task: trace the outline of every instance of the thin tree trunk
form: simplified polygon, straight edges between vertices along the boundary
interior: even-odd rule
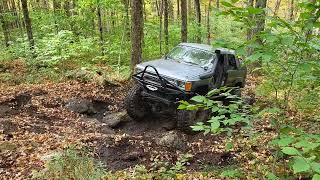
[[[0,21],[3,32],[4,38],[4,43],[7,48],[9,45],[9,35],[10,37],[6,21],[3,15],[6,12],[4,8],[3,3],[0,3]]]
[[[27,4],[27,0],[21,0],[22,7],[25,23],[27,32],[28,40],[30,45],[30,49],[33,55],[34,55],[34,43],[32,27],[31,20],[29,16],[28,6]]]
[[[180,0],[177,0],[177,19],[179,19],[180,15]]]
[[[257,0],[256,5],[255,7],[258,8],[263,9],[263,11],[260,15],[259,13],[255,18],[256,18],[256,23],[257,25],[254,33],[257,34],[262,33],[260,32],[264,31],[265,25],[265,18],[266,14],[264,9],[266,8],[267,0]],[[262,44],[262,42],[261,38],[258,37],[257,40],[258,43],[261,44]]]
[[[168,17],[169,19],[168,15],[169,17],[169,11],[168,13],[169,7],[168,0],[163,0],[164,2],[164,30],[165,46],[166,46],[165,49],[165,53],[168,53],[169,47],[169,33],[168,28],[169,22]]]
[[[248,28],[247,31],[247,41],[251,41],[253,36],[253,28],[250,24],[247,28]],[[253,7],[254,3],[254,0],[248,0],[247,5],[247,7]],[[249,47],[247,50],[247,56],[248,56],[252,55],[253,51],[253,48]],[[250,21],[253,21],[253,17],[251,14],[249,17]]]
[[[97,9],[98,24],[99,28],[99,34],[100,42],[101,54],[103,57],[104,53],[104,50],[103,45],[104,45],[103,30],[102,18],[101,13],[100,2],[98,2]]]
[[[143,1],[143,8],[144,20],[146,23],[147,19],[147,13],[145,3],[145,1]]]
[[[15,5],[15,0],[11,0],[11,2],[13,14],[15,17],[15,24],[16,28],[19,28],[20,27],[19,18],[17,11],[16,4]]]
[[[275,5],[274,12],[274,16],[277,16],[278,14],[279,9],[281,4],[281,0],[276,0]]]
[[[69,0],[65,0],[64,5],[64,9],[67,16],[68,17],[72,16],[71,15],[70,10],[70,1]]]
[[[57,16],[59,9],[59,2],[58,4],[57,0],[53,0],[53,11],[54,25],[56,32],[57,35],[59,31],[59,29],[57,20]]]
[[[289,20],[291,20],[291,22],[294,18],[294,0],[289,0]]]
[[[216,7],[219,11],[220,7],[220,0],[216,0]]]
[[[143,31],[143,6],[143,0],[135,0],[132,4],[132,31],[131,36],[132,40],[131,62],[131,72],[135,72],[134,71],[135,66],[141,62],[142,55],[142,51]]]
[[[196,0],[194,1],[195,5],[196,13],[197,23],[198,29],[197,38],[197,42],[200,43],[201,43],[201,13],[200,0]]]
[[[255,7],[256,8],[264,9],[263,10],[263,12],[255,16],[256,28],[254,30],[253,35],[256,36],[256,41],[259,45],[263,45],[263,41],[261,37],[260,38],[260,33],[264,31],[265,27],[265,22],[266,14],[265,9],[267,4],[267,0],[257,0]],[[261,67],[261,61],[257,61],[252,65],[255,67]]]
[[[187,25],[188,24],[187,19],[188,14],[187,5],[187,0],[181,0],[181,41],[183,42],[187,42],[188,38],[188,34]]]
[[[169,20],[173,20],[174,18],[174,9],[172,0],[168,0],[168,16]]]
[[[126,33],[129,38],[130,36],[130,27],[129,20],[130,22],[129,15],[129,8],[130,0],[123,0],[124,5],[125,9],[125,18],[126,32],[128,33]]]
[[[212,0],[209,0],[208,8],[207,13],[207,44],[211,44],[211,36],[210,21],[210,16],[211,6]]]
[[[162,36],[163,32],[162,34],[163,21],[162,23],[163,17],[163,0],[160,0],[160,5],[159,7],[160,9],[159,13],[160,11],[159,16],[159,46],[160,54],[162,54]]]
[[[193,14],[192,7],[192,0],[186,0],[187,2],[187,9],[189,17],[189,18],[192,17],[192,12]],[[183,1],[185,0],[181,0]]]

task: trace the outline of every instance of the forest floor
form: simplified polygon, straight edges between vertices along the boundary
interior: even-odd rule
[[[194,158],[187,164],[187,171],[195,172],[240,165],[245,169],[250,170],[255,158],[266,161],[271,152],[266,148],[266,143],[275,135],[269,125],[268,121],[260,121],[253,130],[264,132],[263,136],[255,139],[258,142],[249,142],[244,134],[236,143],[232,150],[226,152],[225,148],[230,139],[225,135],[205,135],[201,133],[193,135],[187,135],[175,130],[175,119],[171,117],[160,117],[152,116],[139,122],[128,119],[110,128],[102,121],[104,116],[124,111],[123,106],[123,100],[131,83],[125,82],[103,86],[92,84],[85,84],[72,81],[64,83],[48,83],[36,85],[0,86],[0,177],[14,178],[12,179],[31,177],[33,172],[43,169],[45,161],[53,155],[59,153],[65,148],[71,145],[80,145],[84,147],[89,147],[94,157],[102,162],[107,170],[116,171],[122,170],[139,165],[143,165],[150,169],[155,161],[175,163],[182,154],[192,154]],[[159,145],[159,138],[169,133],[173,134],[180,140],[177,145]],[[79,101],[89,102],[91,107],[77,107],[83,110],[76,112],[70,111],[69,105]],[[251,77],[245,90],[245,94],[251,93],[255,87],[255,83]],[[246,157],[248,153],[253,153],[250,157]]]

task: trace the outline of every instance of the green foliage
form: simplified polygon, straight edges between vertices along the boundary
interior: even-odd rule
[[[279,137],[271,142],[271,145],[278,148],[283,154],[289,156],[291,160],[290,166],[292,169],[294,174],[304,174],[311,175],[317,177],[320,173],[320,134],[313,134],[307,133],[299,129],[294,128],[290,127],[283,127],[280,131],[281,133]]]
[[[35,174],[34,177],[36,179],[101,179],[106,173],[102,168],[101,164],[98,164],[94,159],[87,155],[87,152],[77,150],[72,147],[64,150],[62,154],[55,157],[45,165],[46,168],[40,172]]]
[[[209,133],[218,134],[223,132],[227,132],[230,136],[232,132],[232,127],[238,124],[244,124],[248,125],[250,123],[249,106],[244,104],[240,97],[231,94],[234,90],[233,88],[229,88],[221,87],[223,88],[211,90],[206,96],[195,96],[190,99],[190,103],[185,101],[181,101],[178,109],[183,110],[192,110],[196,111],[200,109],[208,110],[212,112],[213,116],[206,122],[208,123],[199,122],[195,125],[190,127],[195,131],[204,131],[205,134]],[[218,95],[224,97],[226,101],[229,101],[229,103],[225,104],[221,101],[216,101],[211,98]]]
[[[320,70],[318,60],[320,56],[319,45],[319,35],[311,33],[314,28],[317,28],[317,23],[312,19],[316,18],[316,11],[319,5],[304,1],[299,4],[301,13],[297,20],[289,22],[277,16],[273,16],[266,14],[266,25],[264,31],[253,34],[253,38],[240,44],[236,47],[238,54],[246,56],[249,48],[254,51],[246,59],[246,63],[258,63],[263,64],[257,69],[264,74],[265,80],[262,84],[259,92],[264,95],[277,100],[277,102],[287,108],[290,107],[297,108],[303,112],[314,113],[317,111],[317,104],[319,104],[319,92],[314,88],[319,86],[319,74]],[[261,14],[264,10],[252,7],[241,8],[225,1],[225,4],[228,9],[221,14],[230,15],[237,21],[241,23],[248,31],[256,28],[258,18],[256,16]],[[256,17],[254,20],[252,16]]]

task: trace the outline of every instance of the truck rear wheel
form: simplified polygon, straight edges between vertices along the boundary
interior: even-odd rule
[[[210,116],[210,111],[206,110],[201,110],[195,111],[197,110],[192,111],[188,110],[179,110],[177,113],[177,126],[179,130],[188,134],[192,134],[195,133],[190,126],[192,126],[196,124],[198,122],[207,122]]]
[[[147,113],[147,109],[144,103],[143,102],[141,95],[142,89],[142,87],[138,85],[134,85],[130,90],[127,95],[124,102],[125,106],[125,108],[129,116],[135,120],[139,120],[143,119],[146,115]]]

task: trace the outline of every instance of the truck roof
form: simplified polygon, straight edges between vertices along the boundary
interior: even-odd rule
[[[206,44],[192,43],[180,43],[179,45],[192,47],[195,48],[202,49],[208,51],[215,52],[216,50],[220,50],[221,52],[221,54],[235,54],[235,51],[230,49],[224,48],[215,48],[211,46]]]

